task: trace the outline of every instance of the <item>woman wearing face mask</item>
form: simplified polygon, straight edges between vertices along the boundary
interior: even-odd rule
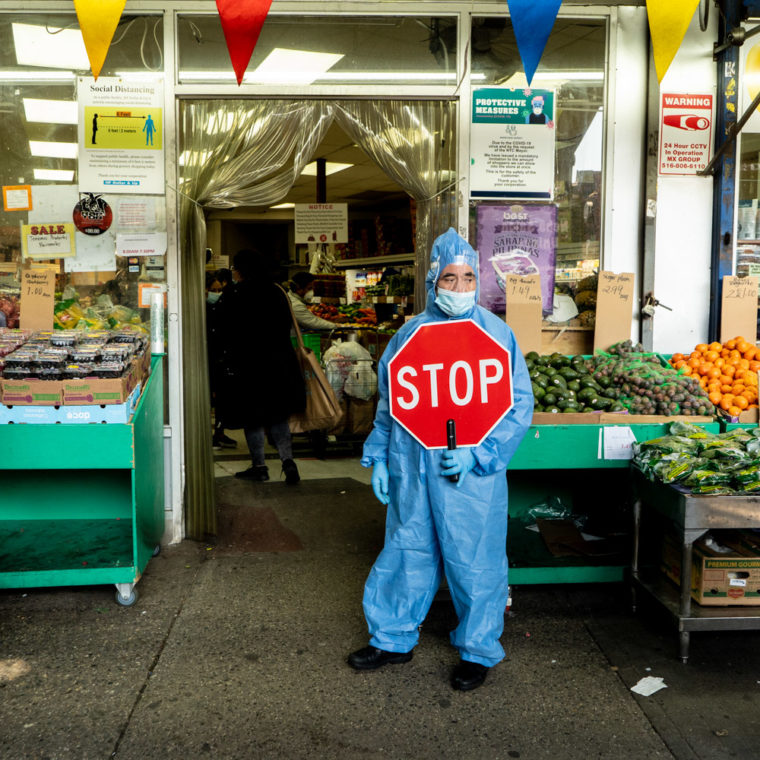
[[[298,324],[302,331],[318,331],[335,329],[336,324],[317,316],[310,311],[306,305],[314,295],[313,288],[315,276],[307,272],[295,273],[289,283],[288,296]]]
[[[212,447],[216,449],[237,447],[236,441],[225,434],[221,411],[216,402],[216,394],[219,387],[221,368],[220,338],[218,332],[217,305],[226,288],[224,272],[227,272],[227,284],[232,285],[228,270],[220,270],[216,272],[207,272],[206,277],[206,321],[207,349],[211,402],[215,409],[215,420],[212,441]]]
[[[387,506],[385,544],[365,584],[364,611],[370,634],[369,645],[349,655],[348,662],[356,670],[373,670],[385,664],[409,662],[419,637],[419,630],[445,572],[459,624],[449,638],[461,657],[450,678],[453,689],[470,690],[483,684],[489,669],[505,657],[500,641],[508,590],[506,545],[507,523],[507,466],[532,419],[533,399],[527,367],[513,334],[505,321],[478,305],[477,253],[452,228],[434,242],[426,283],[428,297],[425,311],[406,323],[391,340],[378,365],[379,401],[373,429],[364,445],[362,465],[373,468],[372,488],[379,501]],[[421,324],[470,318],[511,353],[513,406],[479,446],[450,450],[426,449],[389,415],[388,363]],[[441,351],[457,356],[457,346],[446,346]],[[456,484],[448,480],[451,475],[459,475]]]

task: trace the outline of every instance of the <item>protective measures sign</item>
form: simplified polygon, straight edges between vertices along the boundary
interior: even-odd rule
[[[458,446],[478,446],[512,407],[513,402],[510,352],[471,319],[422,324],[389,362],[389,403],[391,416],[426,448],[447,448],[447,421],[454,419]]]

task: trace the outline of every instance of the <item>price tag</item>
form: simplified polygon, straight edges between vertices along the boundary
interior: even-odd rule
[[[634,273],[624,273],[616,274],[611,272],[603,271],[599,273],[598,282],[596,316],[596,325],[594,339],[594,350],[605,350],[615,343],[630,339],[633,315],[634,287]]]
[[[23,269],[21,279],[20,310],[20,327],[24,329],[39,330],[49,330],[53,328],[55,273],[49,269]]]
[[[540,275],[535,274],[526,276],[512,275],[507,275],[505,286],[506,310],[506,321],[513,331],[523,354],[533,351],[541,352],[542,299]]]
[[[722,281],[723,286],[720,339],[721,343],[738,336],[743,336],[754,343],[757,331],[758,277],[747,277],[725,276]]]

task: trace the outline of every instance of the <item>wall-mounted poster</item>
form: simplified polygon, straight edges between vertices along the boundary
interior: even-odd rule
[[[555,95],[554,90],[515,89],[502,86],[473,89],[470,135],[470,194],[472,198],[552,200],[554,196],[554,166],[556,126]]]
[[[81,192],[94,193],[164,194],[163,109],[164,105],[163,80],[159,78],[132,80],[115,77],[79,77],[77,94],[79,114],[79,188]]]
[[[557,207],[553,205],[481,205],[477,208],[476,227],[476,247],[479,253],[480,281],[480,305],[495,313],[504,313],[506,306],[505,289],[508,276],[540,274],[542,302],[542,313],[547,314],[552,311],[556,258],[556,239]]]

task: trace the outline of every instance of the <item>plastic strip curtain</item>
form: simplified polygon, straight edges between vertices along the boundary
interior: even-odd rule
[[[206,225],[204,209],[274,204],[285,196],[320,143],[332,119],[330,106],[320,101],[238,101],[205,100],[181,102],[180,192],[182,200],[180,207],[181,254],[180,259],[184,397],[185,483],[185,532],[188,537],[198,539],[216,532],[213,460],[211,446],[210,401],[206,344],[205,307],[205,265]],[[241,325],[241,335],[250,326]]]
[[[424,310],[426,297],[425,282],[432,243],[435,237],[456,224],[456,141],[454,130],[456,119],[456,104],[452,101],[427,101],[359,100],[334,102],[336,121],[365,153],[369,155],[386,174],[403,188],[416,202],[415,312]]]

